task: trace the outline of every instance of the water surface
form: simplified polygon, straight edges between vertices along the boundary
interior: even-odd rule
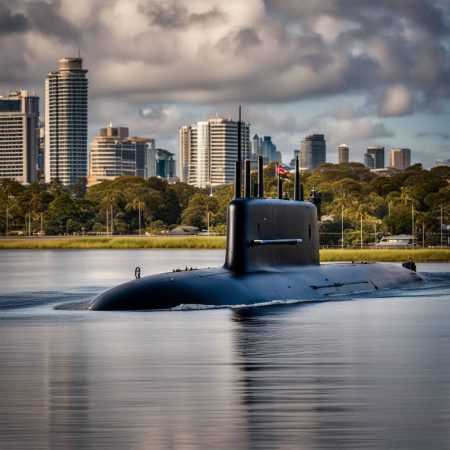
[[[118,250],[62,250],[56,251],[1,251],[0,260],[0,449],[253,448],[363,449],[368,448],[449,449],[450,438],[450,264],[417,265],[430,281],[420,289],[395,291],[370,298],[355,298],[349,301],[231,310],[143,312],[96,312],[53,308],[57,305],[89,300],[99,291],[132,278],[138,264],[144,275],[175,268],[217,266],[223,261],[223,251],[157,250],[130,251]]]

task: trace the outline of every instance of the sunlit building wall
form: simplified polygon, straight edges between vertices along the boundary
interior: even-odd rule
[[[345,144],[341,144],[338,149],[338,160],[339,164],[349,163],[349,147]]]
[[[88,166],[87,135],[88,123],[88,81],[86,76],[87,70],[82,68],[82,58],[64,58],[59,61],[59,70],[48,74],[45,85],[45,180],[47,182],[58,180],[65,185],[75,184],[81,177],[87,176]]]
[[[189,153],[189,184],[202,188],[209,186],[217,186],[229,183],[234,180],[234,171],[238,150],[238,122],[229,119],[221,118],[217,118],[206,121],[200,121],[190,127],[182,127],[180,131],[180,138],[184,139],[189,136],[189,148],[185,154]],[[241,147],[243,159],[250,157],[250,138],[249,140],[250,126],[248,123],[242,122],[241,127]],[[186,144],[180,142],[180,151]]]
[[[323,134],[314,134],[306,136],[304,140],[301,142],[300,157],[300,165],[302,169],[306,170],[310,170],[314,169],[318,166],[326,162],[326,142]]]
[[[37,180],[37,158],[39,146],[39,97],[29,94],[26,90],[13,92],[5,97],[0,97],[0,179],[8,178],[13,179],[21,183],[31,183]]]
[[[400,170],[404,170],[411,165],[411,150],[408,148],[391,148],[390,151],[389,166]]]
[[[153,139],[134,137],[129,137],[129,130],[125,127],[114,127],[110,126],[100,130],[100,134],[93,139],[90,149],[89,168],[89,174],[88,181],[90,185],[107,180],[112,180],[120,176],[127,175],[145,178],[147,174],[147,167],[148,151],[154,144]]]

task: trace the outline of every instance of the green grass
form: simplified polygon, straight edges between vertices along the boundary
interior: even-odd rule
[[[0,249],[133,249],[224,249],[226,242],[225,237],[208,236],[156,237],[92,237],[18,238],[0,239]],[[344,261],[376,261],[405,262],[410,255],[417,262],[450,262],[450,249],[440,249],[391,250],[371,249],[330,249],[320,250],[321,262]]]
[[[146,249],[150,248],[159,249],[225,249],[225,237],[192,236],[182,237],[117,237],[80,237],[48,238],[32,238],[4,239],[0,239],[0,250],[3,249]]]
[[[415,262],[450,262],[450,249],[394,249],[391,250],[381,249],[325,249],[320,252],[321,262],[346,261],[369,261],[392,262],[403,262],[407,261],[410,255]]]

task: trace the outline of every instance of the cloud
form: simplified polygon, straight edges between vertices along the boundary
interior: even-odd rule
[[[383,117],[392,116],[402,116],[411,113],[413,109],[413,101],[412,96],[409,90],[406,86],[398,84],[390,87],[386,89],[381,98],[378,107],[378,114]]]
[[[450,133],[438,132],[417,132],[414,137],[423,138],[436,137],[446,140],[450,139]]]
[[[53,54],[64,49],[73,55],[80,49],[90,72],[91,92],[94,98],[107,97],[114,94],[128,96],[131,101],[138,96],[158,103],[170,101],[195,103],[244,101],[253,103],[294,101],[310,98],[324,98],[334,95],[364,92],[368,95],[387,89],[380,107],[380,115],[408,114],[421,105],[408,100],[405,91],[410,91],[410,99],[416,96],[450,97],[450,49],[446,43],[450,30],[449,9],[437,0],[409,0],[407,9],[400,0],[307,0],[300,2],[293,0],[204,1],[198,0],[116,0],[112,2],[79,0],[75,9],[71,0],[19,0],[0,9],[0,15],[11,29],[26,35],[26,39],[8,42],[9,47],[36,61],[26,69],[25,78],[48,72],[47,57],[36,58],[36,38]],[[397,85],[405,86],[403,92],[398,91]]]
[[[188,28],[191,26],[200,26],[205,23],[209,23],[217,21],[222,22],[226,20],[226,15],[215,5],[209,10],[200,13],[190,12],[187,6],[175,1],[159,1],[151,0],[139,6],[139,10],[146,14],[151,25],[167,29],[173,29]]]
[[[12,12],[8,7],[8,2],[0,4],[0,35],[19,33],[25,32],[29,28],[29,24],[27,19],[22,13],[16,12]]]
[[[124,122],[133,123],[147,135],[161,127],[160,136],[177,136],[177,125],[199,120],[193,114],[244,102],[263,133],[278,134],[282,148],[297,147],[302,134],[321,127],[340,136],[352,132],[349,121],[353,121],[353,130],[361,139],[390,135],[389,117],[417,114],[444,113],[450,98],[450,6],[446,0],[407,0],[376,0],[227,0],[110,0],[3,0],[0,5],[0,50],[2,57],[0,68],[0,90],[5,91],[24,87],[42,93],[44,79],[48,72],[57,69],[58,58],[76,55],[80,50],[89,73],[90,119],[92,128],[109,121],[106,116],[110,114]],[[302,103],[327,102],[333,99],[335,108],[322,108],[321,113],[302,109]],[[290,105],[297,103],[303,117],[273,109],[278,105]],[[359,98],[358,106],[338,104],[344,98]],[[104,105],[116,104],[116,110],[104,111]]]
[[[64,17],[59,11],[61,7],[61,1],[55,0],[49,3],[42,1],[34,1],[29,3],[27,9],[28,17],[33,29],[37,32],[49,37],[56,37],[60,39],[70,39],[77,40],[81,35],[81,30],[79,30],[71,24],[69,20]]]

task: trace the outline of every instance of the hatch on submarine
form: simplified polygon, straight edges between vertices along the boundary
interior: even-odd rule
[[[320,264],[318,220],[320,216],[321,200],[320,193],[312,191],[310,201],[305,201],[301,182],[298,156],[295,166],[294,200],[283,198],[282,179],[278,173],[278,198],[264,198],[263,157],[258,158],[258,180],[252,197],[251,188],[250,160],[244,161],[244,188],[242,193],[241,122],[241,113],[239,109],[238,134],[238,155],[235,167],[235,187],[234,198],[228,205],[227,218],[226,254],[224,267],[164,273],[138,278],[110,289],[98,295],[89,305],[88,310],[142,310],[171,309],[184,305],[199,305],[220,307],[247,306],[286,301],[316,301],[327,300],[335,294],[353,294],[397,287],[422,280],[421,276],[415,272],[394,264],[361,262]]]

